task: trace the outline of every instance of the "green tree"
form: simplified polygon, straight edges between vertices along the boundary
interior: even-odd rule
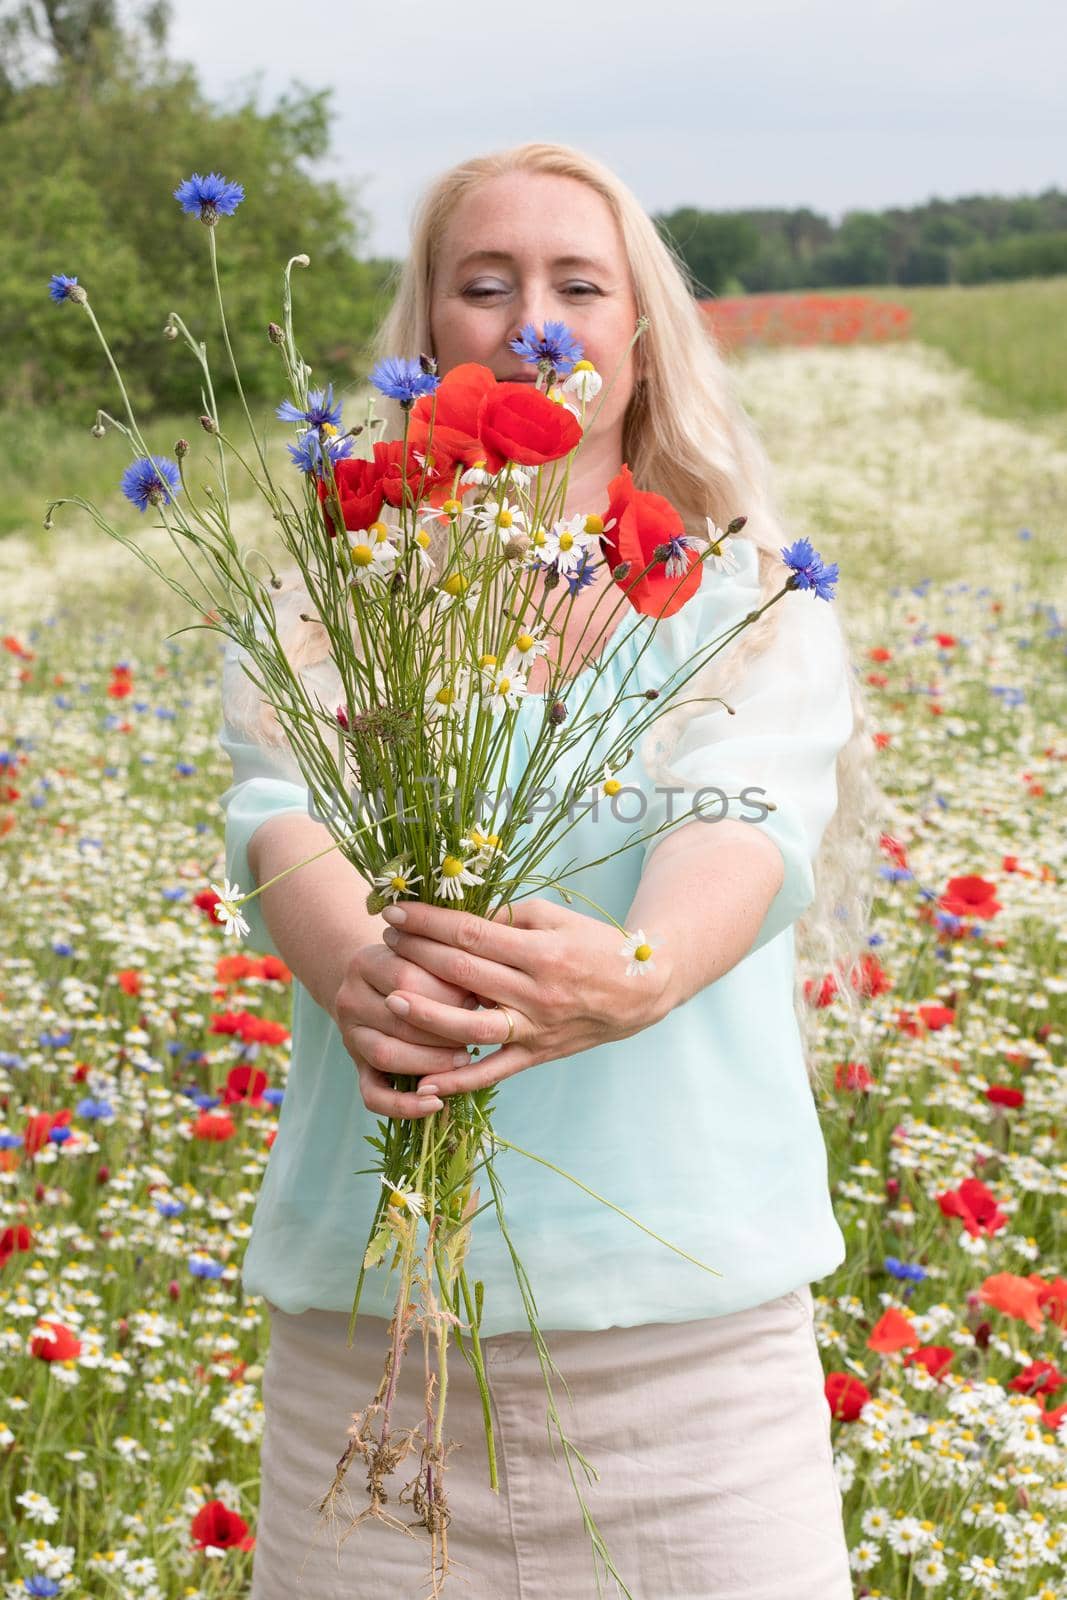
[[[743,214],[703,212],[687,206],[653,219],[661,233],[681,257],[693,280],[698,294],[712,295],[724,292],[733,279],[741,277],[747,264],[755,259],[760,247],[759,233]]]

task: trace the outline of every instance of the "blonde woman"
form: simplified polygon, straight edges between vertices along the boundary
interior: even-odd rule
[[[670,713],[621,776],[643,804],[642,830],[672,813],[677,824],[644,848],[584,873],[578,886],[652,946],[652,961],[629,961],[611,926],[547,893],[521,902],[512,928],[417,904],[371,917],[366,883],[335,853],[284,880],[248,907],[253,945],[280,954],[295,972],[292,1072],[244,1263],[244,1285],[272,1314],[253,1599],[413,1596],[425,1592],[428,1544],[368,1520],[339,1546],[315,1528],[350,1410],[373,1395],[382,1366],[390,1289],[368,1283],[350,1350],[344,1336],[354,1283],[375,1202],[365,1136],[379,1118],[429,1115],[451,1095],[496,1081],[499,1132],[574,1174],[718,1272],[699,1271],[578,1189],[521,1158],[500,1159],[511,1233],[529,1273],[551,1354],[570,1388],[561,1412],[568,1435],[601,1474],[583,1489],[621,1577],[637,1600],[847,1600],[851,1590],[810,1284],[834,1271],[846,1252],[829,1196],[825,1155],[798,1004],[797,920],[818,963],[854,957],[862,947],[874,799],[862,705],[835,606],[790,593],[688,688],[718,697]],[[747,516],[689,605],[659,626],[639,686],[651,689],[705,640],[782,588],[785,534],[772,505],[766,463],[683,275],[636,200],[614,174],[578,150],[533,143],[454,166],[425,193],[390,313],[379,331],[378,354],[432,352],[442,375],[465,360],[487,364],[501,380],[530,376],[511,344],[525,324],[561,319],[602,374],[620,370],[577,458],[566,512],[603,511],[607,485],[625,462],[639,487],[666,494],[697,536]],[[449,1363],[449,1582],[470,1600],[584,1600],[597,1592],[588,1537],[558,1448],[545,1427],[544,1388],[511,1264],[492,1215],[477,1219],[467,1270],[486,1284],[483,1331],[502,1474],[499,1496],[489,1492],[477,1390],[463,1361]],[[224,743],[235,764],[225,797],[228,876],[260,883],[329,842],[268,708],[257,703],[234,655],[226,662]],[[632,658],[626,622],[606,627],[607,568],[580,594],[563,638],[550,643],[606,719]],[[294,662],[324,698],[332,691],[323,634],[292,587],[280,595],[279,620]],[[688,815],[686,794],[716,785],[730,796],[748,787],[775,801],[755,827],[751,805],[731,803],[715,826]],[[604,853],[595,822],[569,836],[565,853],[586,860]],[[402,1368],[401,1405],[419,1415],[420,1362]],[[543,690],[547,663],[533,663],[528,689]],[[616,834],[632,829],[633,809],[614,816]]]

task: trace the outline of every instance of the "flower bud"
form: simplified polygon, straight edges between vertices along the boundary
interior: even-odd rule
[[[305,253],[301,253],[292,258],[293,263],[302,267],[306,268],[310,267],[310,257]]]
[[[354,438],[359,437],[364,430],[364,424],[358,424],[351,427],[347,430],[347,436]]]
[[[268,323],[268,337],[271,342],[276,345],[281,345],[284,340],[284,333],[280,326],[273,322]]]
[[[390,583],[391,592],[395,594],[402,592],[406,586],[406,578],[403,570],[397,570],[392,576]]]
[[[166,339],[173,342],[178,338],[178,328],[172,323],[168,322],[164,327],[162,331],[162,336]]]
[[[219,431],[217,422],[213,418],[205,414],[199,417],[200,424],[204,431],[210,434],[217,434]]]
[[[503,550],[506,560],[518,560],[523,558],[531,547],[531,541],[528,535],[521,532],[517,532],[510,535],[503,545]]]
[[[544,586],[545,590],[550,591],[557,587],[560,581],[560,575],[558,571],[555,567],[550,567],[544,573]]]
[[[567,709],[564,702],[558,699],[553,701],[548,711],[548,720],[552,725],[557,726],[561,724],[566,720],[567,714]]]
[[[175,456],[180,460],[188,454],[190,447],[189,441],[181,437],[175,442],[174,449]]]
[[[628,576],[630,569],[630,561],[623,561],[612,569],[612,578],[616,581],[622,582]]]
[[[648,688],[644,693],[644,698],[650,701],[653,701],[659,698],[659,691],[653,688]]]
[[[664,564],[670,559],[671,553],[671,548],[669,544],[662,543],[653,548],[653,560],[657,563]]]
[[[91,427],[90,431],[93,437],[98,438],[102,438],[106,436],[106,426],[98,419]]]
[[[740,532],[747,522],[747,516],[738,516],[731,520],[726,529],[727,534],[732,535]]]
[[[365,901],[365,906],[369,915],[378,915],[390,903],[388,895],[377,889],[373,889],[368,894]]]
[[[419,357],[419,363],[421,371],[427,375],[435,375],[437,371],[437,362],[434,357],[426,355],[420,352]]]

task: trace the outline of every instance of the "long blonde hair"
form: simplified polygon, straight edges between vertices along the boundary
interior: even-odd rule
[[[373,343],[373,356],[433,354],[430,313],[434,266],[445,227],[464,195],[488,179],[518,171],[567,177],[587,184],[607,202],[616,220],[629,263],[638,310],[650,323],[635,347],[634,390],[624,421],[623,454],[638,487],[662,494],[676,506],[690,532],[705,532],[707,515],[721,528],[739,513],[748,517],[742,534],[758,548],[762,605],[781,589],[787,574],[779,550],[789,539],[772,497],[770,463],[736,392],[734,380],[696,303],[691,277],[629,189],[604,165],[578,149],[554,143],[531,142],[461,162],[440,175],[425,191],[413,217],[409,254],[395,274],[395,295]],[[804,983],[834,973],[850,1036],[856,1039],[857,1001],[853,983],[866,942],[882,799],[873,777],[872,752],[863,693],[854,666],[850,672],[854,730],[837,760],[838,804],[815,861],[815,899],[797,926],[795,1004],[809,1077],[814,1087],[824,1087],[824,1066],[815,1050],[817,1012],[804,998]],[[773,640],[780,609],[774,605],[740,636],[737,645],[689,682],[686,695],[714,693],[728,699],[750,662]],[[664,715],[642,754],[653,778],[670,774],[661,753],[691,713],[682,708]],[[402,434],[400,408],[383,406],[387,438]]]

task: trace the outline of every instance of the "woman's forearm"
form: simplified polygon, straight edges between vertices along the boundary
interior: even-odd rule
[[[386,925],[381,917],[366,912],[367,883],[338,849],[298,869],[260,894],[263,917],[280,955],[319,1006],[333,1016],[334,1002],[351,958],[361,946],[379,941]],[[328,828],[295,811],[267,820],[254,832],[248,848],[249,865],[258,885],[331,843]]]
[[[665,1010],[671,1010],[726,973],[750,951],[767,912],[784,879],[784,863],[777,847],[756,825],[729,819],[715,823],[693,820],[666,836],[649,858],[627,917],[628,929],[642,928],[657,947],[655,960],[666,972]]]

